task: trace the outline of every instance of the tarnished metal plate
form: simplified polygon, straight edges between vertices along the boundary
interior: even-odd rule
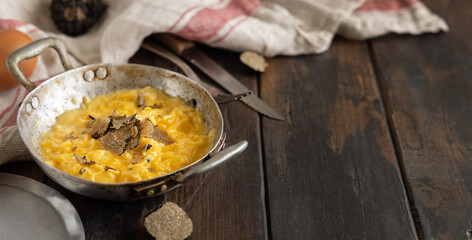
[[[85,239],[84,230],[79,216],[72,204],[62,195],[50,187],[28,178],[12,174],[0,173],[0,239],[19,240],[27,239],[64,240],[68,239],[75,240],[81,240]]]

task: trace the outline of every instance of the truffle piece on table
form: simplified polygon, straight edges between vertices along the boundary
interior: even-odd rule
[[[162,207],[151,214],[145,218],[145,226],[148,232],[157,240],[181,240],[185,239],[190,236],[193,231],[193,224],[191,220],[188,216],[186,212],[176,204],[172,202],[165,202]]]

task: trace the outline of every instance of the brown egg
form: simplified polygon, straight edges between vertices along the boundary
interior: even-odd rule
[[[11,53],[20,48],[34,41],[27,35],[19,31],[15,30],[4,30],[0,32],[0,91],[4,91],[9,90],[19,85],[18,81],[12,75],[7,68],[6,63],[7,58]],[[20,64],[20,68],[27,78],[33,73],[37,63],[37,57],[24,61]]]

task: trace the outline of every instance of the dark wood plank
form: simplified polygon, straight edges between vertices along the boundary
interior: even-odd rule
[[[271,237],[277,239],[415,239],[416,235],[398,165],[392,144],[369,56],[366,43],[335,39],[330,50],[322,55],[292,58],[280,57],[270,60],[268,71],[261,76],[261,95],[269,104],[285,114],[286,122],[270,120],[265,117],[262,122],[264,155],[266,169]]]
[[[32,159],[29,159],[22,162],[20,162],[8,163],[0,166],[0,172],[11,173],[19,175],[33,179],[40,182],[44,182],[48,180],[45,179],[46,175],[43,173]]]
[[[457,1],[424,1],[434,11],[447,20],[451,32],[434,35],[429,33],[421,36],[388,36],[373,41],[372,46],[380,78],[380,85],[387,104],[388,117],[394,129],[395,141],[403,165],[408,187],[410,188],[419,219],[426,239],[466,239],[466,231],[472,228],[472,126],[469,121],[472,117],[472,34],[472,2],[465,0]]]
[[[263,189],[262,162],[261,152],[260,123],[259,115],[240,102],[233,102],[220,105],[225,122],[225,131],[227,135],[227,147],[244,139],[249,142],[249,147],[242,155],[220,167],[207,173],[195,181],[167,195],[167,200],[176,202],[186,210],[194,223],[194,232],[191,239],[267,239]],[[209,55],[253,91],[257,93],[257,74],[240,63],[238,54],[226,51],[204,48]]]
[[[227,134],[227,146],[246,139],[251,143],[244,154],[223,166],[199,177],[173,192],[166,194],[167,200],[175,202],[187,212],[194,223],[194,232],[189,239],[263,239],[267,238],[263,190],[263,186],[260,129],[260,120],[258,114],[238,102],[221,105],[225,120],[225,130]],[[144,200],[129,202],[112,202],[97,200],[81,196],[66,190],[44,175],[38,167],[32,162],[6,164],[0,167],[0,172],[9,172],[29,177],[43,182],[57,190],[70,200],[77,210],[83,223],[87,239],[153,239],[145,230],[143,222],[145,217],[160,206],[164,200],[164,196]],[[206,48],[204,49],[249,87],[257,93],[257,74],[247,69],[239,62],[237,54],[224,51]],[[140,50],[130,61],[136,63],[145,64],[162,67],[173,70],[177,70],[173,64],[144,50]]]

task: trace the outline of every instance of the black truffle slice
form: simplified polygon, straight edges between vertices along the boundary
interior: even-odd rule
[[[104,169],[105,171],[112,170],[116,171],[117,170],[109,166],[105,166]]]
[[[166,145],[172,144],[176,141],[170,137],[165,131],[154,125],[153,129],[154,131],[149,135],[146,137],[153,139]]]
[[[110,119],[111,123],[111,128],[118,129],[129,124],[130,123],[134,120],[135,120],[137,114],[135,114],[131,116],[125,116],[127,115],[115,117]]]
[[[124,151],[124,150],[126,143],[123,139],[119,137],[113,132],[110,132],[103,136],[99,139],[100,143],[105,149],[118,155],[121,155]]]
[[[117,117],[118,115],[117,111],[115,109],[113,112],[109,117],[110,119],[113,118]]]
[[[140,107],[144,106],[145,102],[144,97],[139,89],[137,89],[137,106]]]
[[[114,133],[121,139],[123,139],[123,141],[126,141],[130,139],[138,134],[138,130],[136,126],[133,124],[129,124],[125,126],[115,130],[113,130],[113,134]]]
[[[89,127],[88,131],[87,131],[92,137],[96,139],[99,138],[105,134],[107,130],[109,125],[110,119],[109,119],[105,117],[100,117],[102,118],[99,118],[86,122],[86,126]]]
[[[133,123],[109,132],[100,138],[100,142],[104,148],[116,154],[120,155],[127,149],[127,145],[130,140],[135,137],[139,135],[137,127],[135,126],[136,120],[131,122]],[[134,144],[135,139],[129,144]]]
[[[146,144],[137,150],[137,151],[135,155],[131,161],[132,164],[136,164],[140,162],[143,158],[144,160],[144,153],[153,146],[149,144]]]
[[[127,141],[125,148],[125,150],[132,149],[136,148],[139,144],[140,142],[140,135],[138,132],[138,134]]]
[[[146,137],[153,133],[154,129],[154,125],[152,123],[149,119],[146,119],[138,122],[138,126],[140,134],[141,135]]]
[[[78,136],[66,135],[65,138],[69,140],[74,140],[80,138]]]
[[[83,157],[76,154],[74,154],[74,157],[81,163],[85,165],[90,165],[96,163],[93,161],[88,161],[86,157],[87,156],[83,156]]]
[[[163,105],[162,103],[154,103],[153,105],[149,106],[150,108],[155,109],[160,109],[164,106]]]

